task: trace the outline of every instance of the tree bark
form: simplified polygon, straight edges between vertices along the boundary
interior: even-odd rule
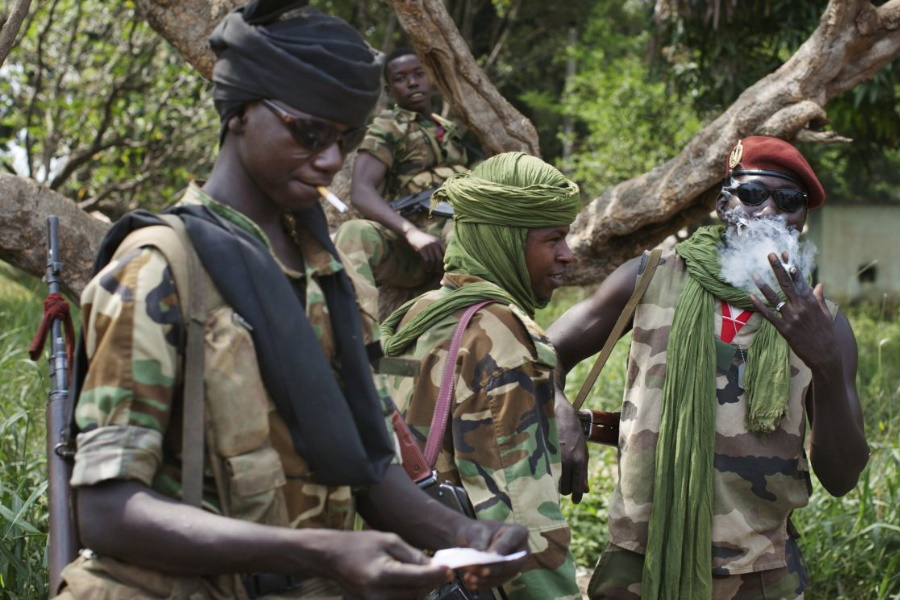
[[[578,260],[570,275],[569,284],[597,283],[624,261],[657,244],[681,228],[704,218],[712,207],[724,169],[724,159],[736,140],[757,133],[793,140],[829,142],[838,138],[834,134],[816,131],[814,124],[825,122],[827,101],[861,83],[900,54],[900,0],[890,0],[877,7],[867,0],[832,0],[825,10],[817,30],[785,65],[747,89],[724,114],[696,135],[679,155],[638,178],[621,183],[589,203],[574,222],[570,239]],[[461,41],[440,0],[389,0],[421,55],[436,75],[437,85],[491,152],[519,149],[537,153],[537,137],[531,124],[498,95]],[[43,231],[46,215],[55,212],[62,220],[62,245],[67,266],[67,290],[80,294],[105,225],[75,208],[74,204],[27,181],[4,175],[0,180],[0,258],[39,277],[44,271]],[[211,29],[233,4],[233,0],[139,0],[153,27],[206,76],[211,72],[212,57],[205,43]],[[347,169],[333,187],[345,191]]]
[[[110,225],[91,216],[77,207],[74,202],[27,178],[0,173],[0,254],[0,259],[22,269],[39,278],[45,273],[47,265],[47,216],[56,214],[59,220],[60,259],[63,264],[61,276],[61,289],[73,300],[77,300],[90,275],[100,240]]]
[[[2,65],[9,54],[14,44],[22,24],[27,16],[31,0],[14,0],[8,9],[3,9],[0,13],[0,67]]]

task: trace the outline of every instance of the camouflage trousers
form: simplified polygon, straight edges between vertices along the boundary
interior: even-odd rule
[[[795,540],[789,538],[786,550],[788,566],[777,569],[728,576],[712,575],[712,600],[802,600],[809,581],[806,566]],[[640,600],[642,575],[644,559],[643,555],[609,544],[604,550],[588,585],[588,592],[590,600]]]
[[[87,555],[81,555],[61,572],[66,585],[53,600],[251,600],[238,577],[225,575],[206,577],[174,576],[110,559]],[[288,591],[251,596],[257,600],[286,600],[290,599],[323,600],[350,600],[333,581],[311,577]]]
[[[369,220],[355,219],[343,223],[335,234],[334,243],[350,263],[347,268],[352,269],[363,278],[377,287],[388,286],[403,288],[417,288],[433,280],[437,283],[440,279],[440,273],[428,271],[420,255],[407,243],[403,237],[380,224]],[[453,232],[453,220],[448,218],[426,218],[417,223],[415,219],[409,219],[422,230],[443,240],[446,244]]]

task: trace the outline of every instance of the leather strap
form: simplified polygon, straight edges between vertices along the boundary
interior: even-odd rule
[[[427,464],[433,468],[440,450],[449,417],[452,396],[454,389],[456,365],[456,361],[466,327],[474,314],[483,307],[497,301],[493,300],[485,300],[468,307],[461,317],[453,335],[445,364],[437,402],[429,432],[424,453]]]
[[[620,315],[587,377],[586,377],[573,405],[576,411],[580,410],[599,374],[609,357],[616,343],[622,334],[626,325],[631,319],[638,303],[643,295],[659,262],[662,250],[658,248],[652,250],[642,273],[639,274],[634,292]]]
[[[204,453],[204,383],[203,379],[204,347],[203,337],[206,314],[206,281],[197,255],[188,237],[182,220],[175,215],[159,214],[169,226],[152,226],[139,229],[130,234],[116,250],[117,256],[136,248],[152,246],[164,255],[171,271],[178,295],[180,307],[186,325],[186,340],[184,366],[182,457],[182,500],[187,504],[199,507],[202,501]]]
[[[416,442],[413,438],[402,416],[395,407],[392,417],[392,424],[399,441],[401,460],[403,467],[412,481],[418,484],[428,479],[432,474],[432,469],[425,459],[424,455]]]

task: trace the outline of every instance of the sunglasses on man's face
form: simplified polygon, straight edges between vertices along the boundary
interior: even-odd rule
[[[743,204],[751,206],[757,206],[765,202],[767,198],[772,197],[777,207],[783,212],[794,213],[807,205],[808,196],[805,192],[795,189],[770,189],[757,182],[748,182],[737,184],[732,180],[730,186],[723,187],[724,191],[736,195]]]
[[[333,125],[322,120],[291,115],[282,107],[269,99],[263,99],[261,103],[278,116],[287,127],[295,141],[305,148],[314,152],[319,152],[338,142],[341,150],[345,154],[353,150],[361,143],[365,133],[365,128],[353,128],[341,132]]]

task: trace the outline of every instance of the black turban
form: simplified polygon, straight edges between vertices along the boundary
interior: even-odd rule
[[[218,59],[213,70],[215,104],[224,130],[228,121],[245,103],[267,98],[277,99],[294,108],[318,117],[326,118],[353,127],[361,127],[378,98],[380,90],[380,73],[375,54],[358,33],[344,21],[309,8],[294,10],[308,2],[253,0],[231,13],[218,25],[210,38],[210,44]]]

